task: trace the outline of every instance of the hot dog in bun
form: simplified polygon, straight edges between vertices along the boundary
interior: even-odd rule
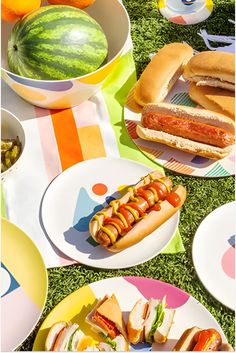
[[[222,338],[218,331],[212,328],[208,329],[202,329],[195,326],[184,331],[184,332],[174,347],[172,351],[234,351],[230,345],[226,343],[222,343]]]
[[[232,150],[235,140],[234,136],[235,128],[235,124],[233,120],[221,114],[206,110],[164,103],[149,104],[144,107],[141,120],[141,125],[137,125],[136,131],[139,137],[143,139],[161,143],[184,151],[205,157],[215,159],[219,159],[228,155]]]
[[[181,207],[185,200],[186,196],[186,190],[182,185],[178,185],[173,188],[172,181],[159,172],[155,171],[144,177],[135,185],[129,188],[127,193],[119,199],[111,202],[110,205],[94,215],[90,222],[89,229],[94,240],[108,250],[114,252],[118,252],[135,244],[151,233],[172,216]]]
[[[192,81],[201,86],[207,86],[218,87],[229,90],[235,91],[235,56],[233,53],[229,53],[221,51],[203,51],[193,56],[189,61],[185,67],[184,71],[183,76],[186,80]]]
[[[148,302],[142,298],[135,304],[129,315],[127,328],[129,341],[134,344],[141,342],[148,342],[165,343],[167,339],[170,329],[172,325],[175,312],[175,310],[167,308],[166,301],[166,296],[161,300],[151,298]]]
[[[127,336],[126,329],[123,318],[121,310],[118,301],[113,293],[111,297],[107,295],[101,300],[99,300],[97,304],[94,308],[86,318],[86,322],[90,325],[92,330],[102,335],[104,342],[105,340],[106,345],[103,344],[102,346],[107,348],[109,344],[113,349],[115,346],[117,351],[129,351],[129,345],[127,341]]]

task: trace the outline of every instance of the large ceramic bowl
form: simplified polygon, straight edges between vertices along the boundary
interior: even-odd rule
[[[44,80],[35,80],[17,75],[9,71],[7,60],[7,43],[14,23],[9,23],[2,20],[2,77],[7,84],[20,96],[32,104],[40,107],[54,109],[60,109],[72,107],[79,104],[93,96],[99,89],[106,78],[118,61],[122,53],[129,34],[130,24],[128,15],[124,7],[119,0],[96,0],[93,5],[84,10],[95,19],[102,27],[106,35],[108,42],[108,63],[97,70],[86,75],[71,79],[65,80],[54,80],[50,81]]]
[[[10,177],[15,174],[15,172],[19,167],[22,162],[22,157],[24,153],[25,147],[25,132],[21,122],[20,121],[17,117],[8,111],[2,108],[1,109],[1,139],[16,139],[18,136],[20,143],[21,141],[21,152],[19,157],[13,165],[5,171],[1,173],[1,181],[4,182]]]

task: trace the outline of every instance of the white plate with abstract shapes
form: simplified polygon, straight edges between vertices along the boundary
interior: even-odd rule
[[[164,249],[173,237],[177,229],[179,221],[179,212],[178,212],[151,234],[140,242],[118,253],[112,253],[106,250],[97,244],[89,234],[89,222],[94,213],[108,205],[110,201],[121,196],[125,191],[127,186],[135,184],[144,176],[151,172],[150,168],[132,161],[120,158],[97,158],[77,164],[69,168],[59,175],[49,186],[43,198],[41,213],[44,230],[54,244],[65,254],[71,258],[83,264],[93,267],[100,268],[115,269],[131,267],[144,262],[154,257]]]
[[[207,216],[200,225],[195,235],[193,243],[192,254],[195,268],[200,279],[208,291],[220,302],[232,310],[235,310],[235,299],[236,295],[235,290],[235,219],[236,203],[232,202],[224,205],[216,209]]]
[[[136,132],[136,126],[141,122],[141,113],[136,113],[125,107],[124,110],[124,118],[126,127],[129,135],[138,148],[148,157],[155,162],[163,167],[175,172],[186,175],[209,178],[230,176],[235,174],[235,155],[233,150],[229,156],[220,160],[215,160],[206,158],[175,149],[166,145],[146,140],[139,138]],[[165,100],[165,102],[180,105],[196,107],[196,104],[192,101],[188,95],[188,90],[189,84],[181,78],[175,85]]]

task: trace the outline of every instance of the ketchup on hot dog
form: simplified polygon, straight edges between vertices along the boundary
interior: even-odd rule
[[[114,244],[118,237],[125,235],[132,227],[137,222],[143,218],[148,213],[155,211],[157,212],[161,210],[160,202],[166,200],[174,207],[178,207],[181,201],[178,194],[171,192],[172,183],[169,178],[164,177],[156,180],[152,180],[148,184],[138,188],[136,191],[133,187],[133,191],[134,195],[129,199],[132,200],[115,208],[114,204],[112,204],[113,210],[113,215],[107,219],[106,217],[98,233],[98,239],[100,243],[105,245]]]

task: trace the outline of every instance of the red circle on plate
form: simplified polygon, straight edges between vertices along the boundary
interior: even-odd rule
[[[92,190],[95,194],[101,196],[99,195],[104,195],[107,191],[108,189],[106,185],[101,183],[96,183],[98,184],[94,184],[94,187],[93,185]]]

